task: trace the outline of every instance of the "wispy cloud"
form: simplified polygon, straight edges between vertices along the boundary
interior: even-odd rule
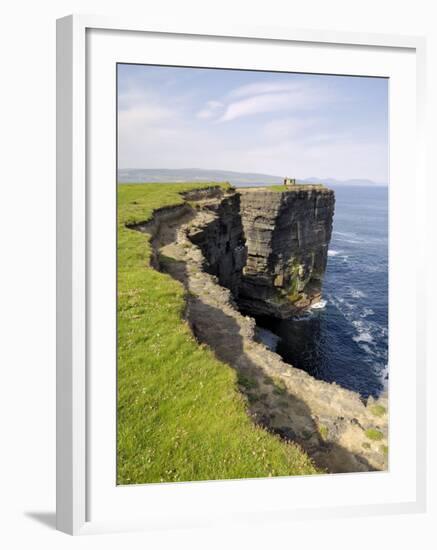
[[[302,89],[302,85],[292,82],[256,81],[236,88],[229,92],[229,97],[234,98],[249,96],[251,96],[268,93],[294,92]]]
[[[270,113],[297,108],[296,102],[297,98],[296,95],[279,93],[275,94],[269,94],[257,95],[240,100],[229,104],[220,120],[221,122],[230,121],[243,117],[251,116],[263,113]]]
[[[233,121],[237,119],[266,113],[285,112],[291,112],[306,109],[315,109],[329,99],[330,95],[327,91],[319,90],[301,83],[258,81],[242,86],[236,87],[219,100],[209,100],[203,109],[198,113],[198,117],[223,122]]]

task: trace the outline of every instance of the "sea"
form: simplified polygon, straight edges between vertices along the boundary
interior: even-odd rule
[[[321,303],[302,317],[283,320],[257,319],[261,339],[293,366],[304,370],[319,379],[336,383],[345,388],[358,392],[364,397],[380,395],[387,388],[388,380],[388,187],[338,186],[334,188],[336,199],[333,232],[328,253],[328,261],[323,284],[323,299]]]

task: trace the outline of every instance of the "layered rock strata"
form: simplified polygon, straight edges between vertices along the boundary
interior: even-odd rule
[[[285,318],[299,313],[320,300],[322,283],[327,261],[327,253],[331,235],[335,201],[334,192],[322,186],[307,186],[293,186],[284,192],[265,189],[240,190],[240,206],[244,236],[247,249],[247,260],[243,272],[239,289],[238,300],[240,307],[253,315],[264,315]]]
[[[198,202],[197,207],[210,214],[208,222],[197,229],[194,225],[190,233],[190,240],[201,249],[205,259],[204,269],[210,273],[217,276],[221,285],[229,288],[236,298],[239,294],[243,271],[246,264],[247,254],[240,211],[240,195],[232,192],[223,196],[221,200],[205,200]]]

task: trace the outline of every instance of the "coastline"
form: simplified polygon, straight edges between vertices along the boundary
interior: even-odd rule
[[[383,394],[377,401],[372,398],[364,400],[354,392],[316,379],[304,372],[291,366],[256,340],[254,320],[238,311],[230,291],[218,284],[218,278],[204,271],[205,260],[200,249],[190,240],[190,233],[202,231],[213,221],[215,215],[211,208],[211,201],[221,200],[216,196],[210,199],[195,201],[190,197],[191,215],[187,218],[187,211],[179,220],[176,212],[171,236],[161,228],[159,211],[154,214],[154,225],[142,228],[151,234],[154,257],[158,259],[158,268],[182,283],[186,290],[186,317],[198,342],[209,346],[220,360],[228,364],[237,371],[240,391],[245,395],[249,414],[254,423],[278,435],[284,440],[296,443],[304,449],[320,469],[333,472],[384,470],[387,466],[388,412],[388,398]]]

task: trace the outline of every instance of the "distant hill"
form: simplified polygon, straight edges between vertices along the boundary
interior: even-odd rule
[[[318,178],[314,177],[312,178],[307,178],[299,181],[307,183],[322,183],[328,185],[341,185],[354,186],[386,187],[387,185],[386,183],[376,182],[372,180],[366,179],[361,179],[339,180],[331,178]]]
[[[199,169],[193,168],[187,169],[119,169],[118,174],[118,183],[139,183],[143,182],[156,183],[199,182],[208,181],[221,182],[226,181],[237,187],[269,185],[279,184],[283,182],[283,177],[265,174],[255,173],[244,173],[232,171]],[[387,184],[379,183],[366,179],[337,180],[330,178],[321,178],[312,177],[296,180],[300,183],[323,183],[327,185],[380,186],[384,186]],[[291,173],[286,175],[292,177]]]

